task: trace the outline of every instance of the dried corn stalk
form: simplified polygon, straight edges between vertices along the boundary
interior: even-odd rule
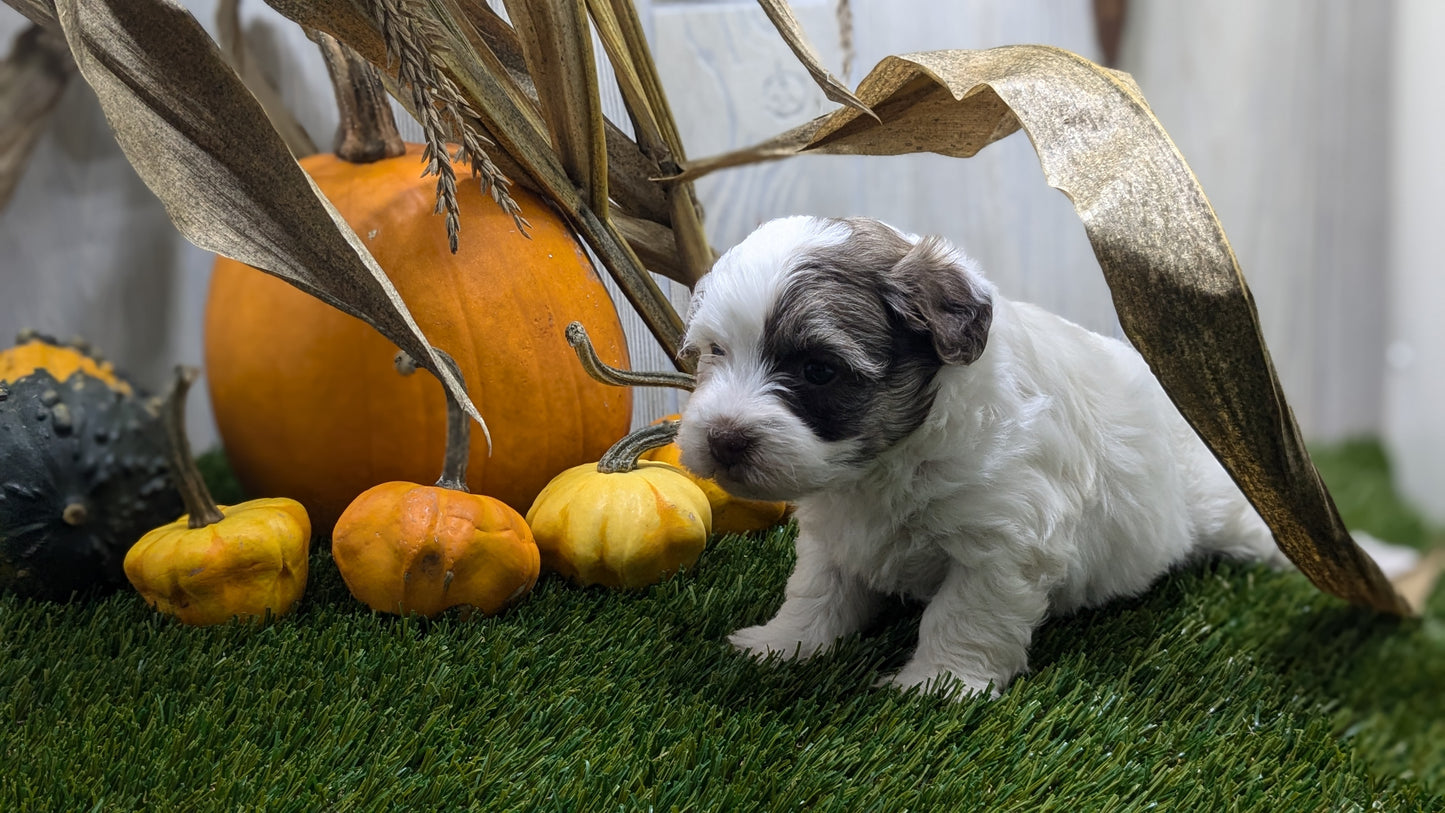
[[[283,102],[279,91],[264,74],[245,36],[240,20],[240,0],[221,0],[216,11],[217,38],[227,62],[250,90],[265,111],[270,121],[296,158],[301,159],[319,151],[310,135]]]

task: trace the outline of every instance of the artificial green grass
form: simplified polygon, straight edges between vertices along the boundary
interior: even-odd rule
[[[188,628],[159,617],[130,592],[79,605],[49,605],[0,597],[0,810],[809,810],[1445,810],[1445,592],[1437,592],[1422,620],[1397,621],[1354,610],[1318,592],[1301,575],[1232,564],[1200,565],[1168,577],[1145,596],[1048,623],[1033,647],[1032,670],[996,701],[955,702],[872,687],[879,675],[903,664],[916,631],[917,608],[900,605],[894,621],[808,664],[754,664],[729,650],[727,632],[769,618],[791,565],[790,533],[717,538],[692,571],[639,594],[574,588],[546,576],[526,602],[500,618],[429,622],[377,616],[349,597],[324,549],[313,556],[311,586],[298,613],[263,627]],[[1427,530],[1390,496],[1383,458],[1368,443],[1320,453],[1319,463],[1349,523],[1386,538],[1420,543]]]

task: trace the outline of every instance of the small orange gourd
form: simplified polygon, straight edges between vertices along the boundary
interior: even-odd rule
[[[433,487],[399,480],[376,485],[356,497],[337,520],[332,537],[332,556],[348,588],[355,597],[376,611],[434,617],[453,607],[494,615],[530,592],[540,572],[540,556],[531,531],[521,515],[500,500],[467,492],[466,479],[470,433],[469,417],[449,394],[447,398],[447,441],[443,473]],[[444,361],[452,363],[449,356],[439,352]]]

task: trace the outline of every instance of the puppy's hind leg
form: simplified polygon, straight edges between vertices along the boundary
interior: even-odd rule
[[[1293,566],[1277,545],[1272,532],[1222,466],[1191,430],[1186,430],[1179,456],[1184,465],[1186,509],[1189,514],[1198,552],[1205,555],[1215,555],[1237,560],[1262,562],[1276,569],[1285,569]]]
[[[1279,548],[1272,533],[1262,519],[1240,493],[1237,503],[1230,504],[1227,510],[1221,509],[1214,515],[1216,521],[1204,529],[1208,532],[1200,534],[1200,546],[1203,551],[1237,559],[1262,561],[1280,570],[1294,566]],[[1363,531],[1351,530],[1351,536],[1363,551],[1373,559],[1387,578],[1394,579],[1410,571],[1419,562],[1419,552],[1409,547],[1387,543]]]
[[[1203,553],[1237,560],[1262,562],[1276,569],[1285,569],[1293,566],[1277,545],[1272,532],[1252,506],[1231,481],[1229,485],[1231,493],[1216,494],[1195,505],[1194,518],[1199,550]]]
[[[786,585],[784,601],[772,620],[765,624],[741,629],[729,636],[728,640],[736,648],[760,658],[775,654],[787,659],[806,659],[824,650],[838,640],[861,630],[877,615],[883,604],[883,596],[865,585],[857,578],[843,572],[828,559],[820,543],[803,529],[797,540],[797,563]]]

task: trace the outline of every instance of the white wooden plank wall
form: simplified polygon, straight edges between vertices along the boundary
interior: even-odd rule
[[[1445,232],[1442,228],[1441,190],[1445,185],[1445,154],[1441,150],[1440,134],[1445,128],[1445,98],[1439,64],[1441,45],[1445,40],[1445,5],[1435,0],[1408,0],[1398,5],[1392,92],[1380,91],[1393,99],[1395,120],[1392,142],[1391,246],[1388,371],[1385,378],[1386,404],[1385,434],[1402,491],[1441,525],[1445,525],[1445,363],[1445,321],[1440,315],[1445,298]],[[1375,380],[1363,378],[1360,386],[1373,386]]]
[[[1385,339],[1385,266],[1388,255],[1388,147],[1390,127],[1390,59],[1393,4],[1334,0],[1212,0],[1208,3],[1170,2],[1133,3],[1122,59],[1196,173],[1214,205],[1254,293],[1266,339],[1299,422],[1311,438],[1377,434],[1382,420],[1381,381]]]
[[[1270,349],[1306,435],[1322,439],[1382,431],[1383,348],[1395,332],[1387,317],[1391,195],[1388,143],[1398,115],[1390,94],[1396,4],[1344,0],[1212,0],[1132,2],[1121,67],[1132,72],[1210,194],[1254,291]],[[149,385],[157,388],[174,362],[199,363],[201,314],[210,258],[175,236],[159,206],[121,158],[87,87],[75,82],[0,223],[0,339],[24,325],[64,334],[83,332]],[[966,161],[932,156],[866,159],[811,157],[718,174],[699,183],[713,244],[724,250],[766,218],[802,212],[875,215],[911,231],[944,233],[972,253],[1007,294],[1044,305],[1096,330],[1117,333],[1111,301],[1068,200],[1045,185],[1027,140],[1017,135]],[[832,108],[813,87],[752,1],[654,0],[639,3],[690,154],[695,157],[752,143]],[[885,54],[1042,41],[1096,57],[1089,0],[852,0],[852,85]],[[320,145],[330,144],[335,111],[320,59],[299,30],[257,1],[242,4],[250,36],[272,65],[284,96]],[[835,0],[793,0],[795,9],[827,63],[840,73],[845,57]],[[636,367],[668,366],[634,316],[626,312]],[[639,421],[677,408],[672,393],[639,393]],[[197,446],[214,440],[204,402],[192,405]],[[0,39],[6,44],[25,24],[17,13],[0,6]],[[212,30],[216,0],[187,0],[186,5]],[[619,98],[608,89],[608,114],[626,127]],[[1418,366],[1401,377],[1438,375],[1438,369]]]

